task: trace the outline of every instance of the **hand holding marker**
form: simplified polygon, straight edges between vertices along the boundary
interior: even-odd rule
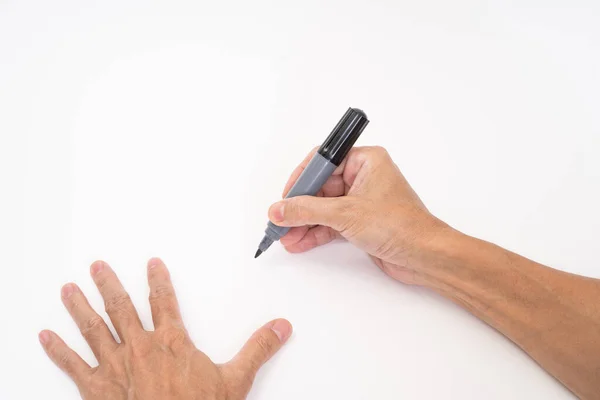
[[[306,195],[315,196],[343,160],[369,122],[366,115],[362,110],[350,107],[315,154],[285,198]],[[255,258],[267,250],[273,242],[277,241],[289,231],[290,227],[281,227],[269,222],[265,231],[265,235],[261,242],[255,254]]]

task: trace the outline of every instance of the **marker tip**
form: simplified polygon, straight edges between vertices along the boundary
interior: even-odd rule
[[[254,258],[256,258],[262,254],[262,251],[259,249],[258,249],[255,254]]]

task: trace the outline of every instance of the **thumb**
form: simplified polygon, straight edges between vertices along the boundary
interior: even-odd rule
[[[289,227],[309,225],[323,225],[328,226],[338,231],[343,231],[350,221],[353,215],[354,201],[348,197],[330,197],[298,196],[280,201],[272,205],[269,210],[269,219],[276,225]]]
[[[258,371],[283,345],[289,338],[292,333],[292,326],[286,319],[277,319],[266,324],[254,333],[234,358],[230,362],[225,365],[226,369],[238,376],[241,374],[244,382],[250,381],[251,382]]]

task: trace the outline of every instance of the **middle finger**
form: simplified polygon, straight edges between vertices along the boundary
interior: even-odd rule
[[[84,295],[77,285],[70,283],[63,286],[61,296],[64,304],[92,350],[96,358],[99,362],[102,354],[106,350],[110,351],[116,348],[117,344],[105,322],[92,308]]]
[[[115,273],[107,264],[102,261],[97,261],[92,265],[91,270],[92,277],[104,300],[105,305],[105,309],[111,320],[122,342],[126,342],[130,338],[143,331],[142,325],[136,310],[128,294],[125,290]]]

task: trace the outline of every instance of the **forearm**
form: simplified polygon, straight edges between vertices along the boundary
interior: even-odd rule
[[[434,290],[456,302],[515,342],[545,369],[581,398],[587,399],[600,398],[600,281],[551,269],[489,243],[452,231],[433,243],[423,270],[422,280]]]
[[[280,226],[296,227],[280,240],[289,252],[303,252],[342,236],[369,254],[379,268],[391,277],[403,283],[428,286],[461,305],[515,342],[541,365],[580,397],[587,399],[600,398],[600,281],[568,274],[543,266],[493,245],[461,234],[434,217],[415,193],[385,150],[377,147],[367,147],[353,150],[323,187],[323,196],[300,196],[286,199],[272,205],[269,210],[270,220]],[[290,187],[308,163],[312,153],[290,178]]]

